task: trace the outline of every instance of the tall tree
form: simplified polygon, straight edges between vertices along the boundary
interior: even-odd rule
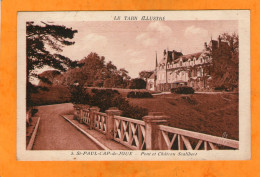
[[[238,68],[239,60],[239,38],[237,34],[236,33],[232,34],[224,33],[220,36],[221,42],[219,46],[215,52],[212,52],[213,63],[212,80],[212,86],[216,88],[228,89],[229,90],[237,89],[238,87],[238,78],[239,72]]]
[[[33,22],[26,22],[26,50],[27,72],[27,106],[30,106],[31,102],[30,99],[30,94],[37,91],[38,89],[42,89],[42,87],[37,87],[32,84],[31,81],[34,78],[36,78],[44,81],[44,77],[43,79],[38,73],[37,75],[37,70],[45,67],[46,66],[50,67],[59,71],[66,71],[68,68],[77,66],[77,62],[74,62],[67,57],[60,54],[64,46],[69,46],[74,44],[72,40],[77,30],[73,30],[72,28],[68,28],[64,26],[48,24],[44,22],[41,22],[41,25],[38,25]]]

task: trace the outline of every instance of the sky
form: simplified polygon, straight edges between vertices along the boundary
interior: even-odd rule
[[[226,32],[231,34],[235,32],[238,33],[238,21],[200,21],[195,21],[108,21],[68,22],[52,22],[55,24],[61,25],[78,30],[74,37],[75,45],[64,47],[62,54],[73,60],[80,60],[86,56],[91,52],[96,52],[99,56],[104,56],[106,62],[111,61],[119,68],[125,68],[129,73],[132,78],[137,77],[139,72],[143,70],[153,70],[155,67],[155,62],[156,54],[157,52],[158,62],[162,59],[164,49],[180,51],[185,55],[202,51],[205,43],[210,41],[210,39],[217,39],[218,35]]]

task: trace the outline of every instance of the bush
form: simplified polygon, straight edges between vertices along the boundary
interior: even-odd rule
[[[80,85],[76,86],[74,86],[74,85],[70,87],[71,97],[71,102],[75,104],[87,104],[89,102],[90,96],[86,91],[86,87],[85,89],[84,87]]]
[[[132,92],[128,92],[127,97],[128,98],[136,98],[136,95],[134,91],[130,91]]]
[[[129,83],[128,88],[131,89],[145,89],[146,87],[146,83],[143,79],[139,78],[134,78],[136,79],[132,79]]]
[[[180,94],[194,94],[195,91],[194,90],[192,87],[183,86],[183,87],[172,88],[171,91],[171,93]]]
[[[223,85],[219,87],[215,87],[214,90],[217,91],[233,91],[234,89],[234,87],[226,87]]]
[[[87,94],[84,90],[82,91],[76,90],[79,92],[78,93],[82,94],[81,97],[86,98],[88,99],[80,99],[76,102],[80,104],[86,104],[99,107],[101,112],[103,112],[111,107],[116,107],[122,111],[122,116],[124,116],[137,119],[142,119],[142,117],[148,114],[148,110],[140,107],[130,105],[128,101],[123,97],[120,94],[117,90],[107,89],[92,89],[92,94]]]
[[[92,89],[91,90],[92,93],[97,93],[98,89],[94,89],[96,88]]]
[[[112,99],[112,103],[113,107],[117,107],[120,110],[122,110],[122,116],[128,117],[130,118],[139,119],[141,120],[143,116],[147,115],[148,114],[148,110],[147,109],[136,106],[133,106],[129,104],[128,100],[127,100],[120,95],[118,96],[117,96]]]
[[[215,87],[214,90],[217,91],[222,91],[226,90],[226,87],[222,85],[223,86]]]
[[[127,94],[127,98],[153,98],[152,94],[148,92],[136,92],[132,91]]]
[[[32,115],[30,116],[34,116],[38,111],[38,109],[34,108],[33,108],[31,112]]]

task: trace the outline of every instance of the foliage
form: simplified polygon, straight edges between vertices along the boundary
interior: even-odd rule
[[[80,97],[76,102],[74,99],[74,103],[82,104],[86,104],[99,107],[101,112],[103,112],[111,107],[116,107],[121,110],[122,110],[122,116],[131,117],[131,118],[140,119],[148,113],[147,109],[141,108],[137,106],[134,106],[130,105],[128,101],[123,97],[120,94],[117,90],[107,89],[92,89],[90,94],[86,93],[84,88],[77,86],[77,89],[82,89],[82,91],[78,90],[73,90],[77,93],[80,93],[77,95],[82,95],[80,96],[85,98],[84,99],[80,99]],[[79,97],[73,97],[76,99]],[[74,93],[71,94],[74,95]]]
[[[71,39],[73,38],[75,33],[77,33],[77,30],[73,30],[64,26],[52,25],[42,22],[41,21],[42,25],[38,25],[33,22],[26,22],[26,47],[27,75],[27,106],[32,106],[31,99],[31,93],[34,93],[40,90],[46,90],[45,88],[36,86],[31,83],[32,79],[35,78],[40,80],[44,82],[51,83],[45,77],[41,77],[37,72],[38,69],[42,69],[46,66],[53,68],[59,71],[66,71],[69,67],[73,67],[77,66],[77,63],[72,61],[68,58],[60,54],[59,52],[62,52],[62,47],[67,46],[73,45],[75,43]]]
[[[180,87],[174,88],[171,89],[171,93],[182,94],[194,94],[194,89],[191,87],[184,86]]]
[[[136,92],[132,91],[127,94],[127,98],[153,98],[152,94],[148,92]]]
[[[231,90],[238,89],[238,80],[239,72],[238,68],[239,62],[239,38],[237,34],[235,33],[231,35],[227,33],[225,33],[220,36],[222,42],[221,47],[220,47],[216,50],[213,52],[211,52],[213,60],[213,70],[211,74],[212,76],[212,80],[211,85],[215,88],[222,88],[225,90]]]
[[[46,71],[42,72],[44,73],[39,74],[39,78],[40,76],[41,78],[39,82],[38,86],[48,86],[52,85],[53,82],[55,78],[56,77],[61,74],[61,72],[56,70],[48,70]]]
[[[110,61],[106,63],[105,61],[105,57],[99,55],[95,53],[90,53],[88,56],[79,61],[79,64],[83,65],[82,67],[78,68],[71,69],[66,72],[60,76],[56,78],[55,84],[60,84],[68,86],[72,85],[75,83],[77,83],[81,85],[98,87],[115,88],[125,88],[127,85],[130,78],[128,75],[128,71],[122,68],[118,70],[116,66]]]
[[[90,95],[86,92],[86,88],[85,88],[81,85],[72,85],[70,88],[71,98],[71,102],[77,104],[87,104],[89,103]]]
[[[47,24],[43,22],[43,26],[35,25],[34,22],[27,22],[26,27],[26,44],[27,48],[26,52],[27,56],[27,71],[29,77],[38,77],[35,74],[35,69],[43,68],[45,66],[49,66],[58,70],[62,71],[66,71],[68,66],[76,66],[76,62],[71,61],[70,59],[58,53],[51,53],[55,51],[58,52],[62,52],[62,47],[72,45],[75,43],[69,40],[74,37],[75,32],[76,34],[78,30],[73,30],[64,26],[52,25]],[[52,51],[47,50],[49,47]]]
[[[145,89],[146,87],[146,83],[143,79],[139,78],[134,78],[136,79],[132,79],[129,84],[128,88],[131,89]]]

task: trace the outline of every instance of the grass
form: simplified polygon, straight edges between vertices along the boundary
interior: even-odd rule
[[[130,98],[129,100],[131,104],[140,106],[149,110],[149,111],[162,112],[171,118],[169,120],[169,125],[175,127],[184,129],[208,134],[218,136],[228,135],[226,138],[239,140],[238,134],[239,127],[238,120],[238,94],[200,94],[186,95],[168,94],[166,95],[158,95],[153,98],[145,99],[138,99]]]
[[[49,87],[49,91],[39,91],[38,93],[32,94],[32,100],[35,105],[48,105],[62,103],[70,102],[71,98],[71,95],[69,89],[63,86],[56,86],[54,87]]]

